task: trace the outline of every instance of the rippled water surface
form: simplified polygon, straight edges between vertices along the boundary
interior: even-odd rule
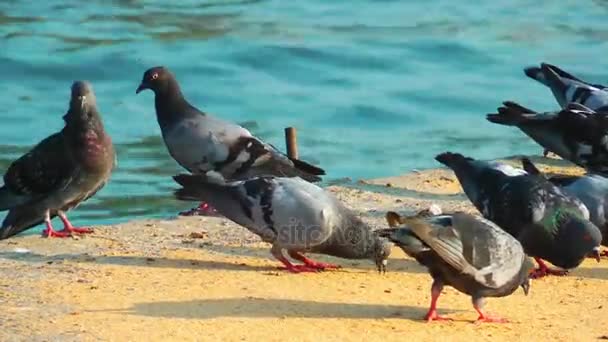
[[[173,201],[169,193],[174,186],[170,177],[181,170],[165,151],[154,114],[152,93],[134,94],[144,70],[153,65],[166,65],[174,71],[190,101],[199,107],[224,118],[239,122],[276,146],[283,146],[283,127],[298,127],[301,156],[327,169],[328,179],[377,177],[398,174],[414,169],[437,166],[432,156],[447,149],[460,151],[481,159],[541,151],[518,131],[486,123],[484,115],[508,98],[544,111],[557,107],[548,90],[523,76],[523,66],[543,61],[555,63],[585,79],[608,84],[608,1],[575,0],[556,1],[462,2],[444,0],[422,1],[186,1],[134,0],[44,1],[6,0],[0,2],[0,138],[0,166],[2,170],[30,146],[62,126],[61,118],[67,107],[70,83],[77,78],[93,82],[108,131],[117,145],[119,164],[111,183],[94,198],[72,213],[82,223],[104,223],[143,217],[165,217],[190,205]]]

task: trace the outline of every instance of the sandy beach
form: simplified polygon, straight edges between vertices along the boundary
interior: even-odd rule
[[[318,256],[320,260],[340,263],[344,269],[312,274],[290,274],[277,270],[278,263],[270,258],[268,246],[246,230],[222,218],[183,217],[157,221],[140,221],[111,226],[96,227],[93,235],[67,239],[45,239],[38,236],[23,236],[0,242],[0,341],[258,341],[359,341],[437,340],[444,341],[588,341],[608,338],[608,259],[599,264],[590,259],[566,277],[550,277],[533,281],[529,297],[518,291],[508,298],[487,299],[487,311],[509,318],[509,324],[473,324],[477,316],[467,296],[447,287],[439,302],[440,312],[454,318],[453,322],[426,323],[421,320],[429,305],[431,278],[422,267],[395,247],[389,263],[389,273],[380,276],[370,261],[351,261]],[[456,210],[475,211],[463,195],[455,176],[444,168],[358,183],[357,187],[330,186],[330,190],[373,225],[384,226],[384,214],[388,209],[410,214],[435,203],[447,211]],[[563,167],[561,162],[542,159],[541,169],[549,172],[580,173],[580,169]]]

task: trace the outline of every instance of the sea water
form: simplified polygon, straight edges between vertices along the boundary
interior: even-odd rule
[[[592,82],[608,83],[608,1],[459,1],[443,0],[421,1],[321,0],[299,1],[163,1],[159,0],[17,1],[0,1],[0,170],[5,170],[12,161],[46,136],[60,129],[68,103],[70,82],[80,79],[92,81],[105,124],[116,145],[119,163],[110,183],[92,199],[71,213],[77,224],[109,223],[135,218],[167,217],[192,204],[175,202],[170,195],[175,186],[170,176],[183,171],[169,156],[160,138],[151,91],[134,95],[143,73],[150,66],[165,65],[174,71],[190,103],[217,116],[243,124],[262,139],[284,149],[283,127],[297,127],[301,158],[326,168],[328,180],[345,178],[356,179],[400,174],[416,169],[438,167],[433,157],[444,150],[457,151],[476,158],[488,159],[517,154],[539,154],[542,150],[516,129],[495,125],[485,121],[485,114],[493,111],[505,100],[513,100],[539,111],[553,110],[558,107],[549,90],[524,76],[523,67],[548,61]]]

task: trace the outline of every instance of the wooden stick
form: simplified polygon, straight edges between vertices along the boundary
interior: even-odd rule
[[[285,134],[287,153],[288,157],[294,159],[298,159],[297,135],[296,129],[293,127],[289,127],[285,128]]]

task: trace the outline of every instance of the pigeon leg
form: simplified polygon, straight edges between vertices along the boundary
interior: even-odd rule
[[[483,302],[483,298],[477,298],[473,297],[473,305],[475,309],[479,314],[479,316],[477,320],[476,319],[476,323],[508,323],[508,320],[498,317],[493,317],[483,313],[482,308],[484,303]]]
[[[430,307],[427,313],[424,318],[427,322],[436,321],[434,320],[442,321],[453,320],[450,318],[444,317],[437,314],[436,307],[437,301],[440,295],[443,288],[443,283],[439,281],[435,280],[434,281],[431,288],[431,302]]]
[[[53,237],[62,238],[69,237],[72,235],[71,234],[67,232],[57,231],[54,230],[51,221],[49,212],[47,211],[45,214],[45,218],[44,223],[45,221],[46,229],[42,231],[42,236],[50,238]]]
[[[305,265],[295,265],[290,262],[283,254],[282,248],[277,246],[278,245],[273,245],[271,249],[271,254],[279,261],[284,264],[284,267],[279,267],[292,273],[313,272],[317,272],[320,270],[313,268],[309,267]]]
[[[568,270],[563,270],[551,269],[545,264],[543,260],[539,258],[535,258],[536,262],[538,263],[539,267],[533,271],[530,275],[531,278],[536,279],[541,278],[545,276],[551,275],[564,276],[568,274]]]
[[[61,211],[58,211],[58,215],[62,221],[64,225],[64,229],[59,232],[69,234],[73,233],[82,234],[92,233],[94,231],[88,228],[81,228],[73,227],[71,223],[69,221],[65,213]]]
[[[601,252],[600,255],[602,257],[608,257],[608,250],[605,250]]]
[[[218,214],[215,208],[211,207],[208,203],[204,202],[201,202],[198,207],[193,208],[189,210],[180,212],[179,215],[182,216],[218,216]]]
[[[336,269],[340,268],[340,266],[335,264],[318,262],[310,259],[308,258],[300,252],[291,250],[288,250],[288,254],[293,258],[304,263],[304,265],[311,268],[320,270],[331,269]]]

